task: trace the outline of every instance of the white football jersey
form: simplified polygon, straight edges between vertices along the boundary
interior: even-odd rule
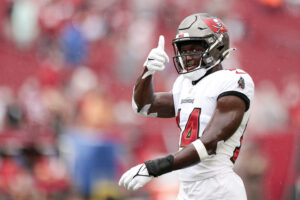
[[[254,96],[254,84],[252,79],[245,71],[238,69],[231,69],[217,71],[202,78],[197,84],[193,85],[190,80],[186,79],[182,75],[177,78],[173,86],[173,90],[172,90],[177,122],[179,127],[181,130],[179,142],[179,148],[181,149],[200,137],[201,137],[215,110],[218,98],[229,95],[234,95],[238,96],[244,100],[246,104],[246,110],[241,123],[237,130],[230,138],[225,141],[220,141],[217,146],[216,154],[210,156],[206,159],[198,164],[178,171],[180,180],[183,181],[195,181],[214,176],[220,173],[225,173],[231,171],[234,163],[239,153],[242,142],[244,130],[245,130],[249,117],[251,104]]]

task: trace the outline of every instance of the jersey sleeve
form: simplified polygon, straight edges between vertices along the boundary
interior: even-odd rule
[[[252,79],[249,74],[248,74],[242,70],[238,69],[234,69],[236,70],[225,70],[227,71],[222,78],[222,84],[220,85],[220,89],[219,94],[217,98],[218,99],[225,96],[234,95],[239,97],[245,102],[246,106],[246,111],[249,109],[250,105],[253,100],[254,96],[254,83]]]

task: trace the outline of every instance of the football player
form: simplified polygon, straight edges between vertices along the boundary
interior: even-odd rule
[[[133,109],[140,115],[164,118],[176,117],[179,126],[181,130],[179,141],[179,151],[161,158],[149,160],[130,169],[120,179],[119,184],[129,190],[136,190],[142,187],[154,178],[177,169],[181,183],[177,200],[223,199],[234,200],[246,200],[246,193],[242,180],[233,170],[233,166],[238,156],[242,144],[243,136],[249,117],[251,105],[254,95],[254,84],[249,74],[240,69],[223,69],[221,63],[233,49],[229,47],[229,38],[227,29],[219,18],[203,13],[187,16],[179,25],[175,38],[172,43],[175,54],[173,61],[179,75],[174,84],[171,92],[154,93],[152,82],[154,72],[164,70],[164,63],[170,61],[164,50],[164,37],[160,36],[157,48],[151,50],[144,64],[145,69],[137,81],[134,90],[132,102]]]

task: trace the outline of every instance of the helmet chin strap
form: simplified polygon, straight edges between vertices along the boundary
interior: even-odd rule
[[[196,70],[188,73],[183,74],[184,77],[192,81],[194,81],[198,80],[204,76],[207,72],[207,71],[211,69],[220,63],[220,60],[218,60],[215,64],[207,68],[202,67],[201,68],[199,64],[199,69]]]
[[[193,71],[183,74],[184,77],[192,81],[196,81],[202,78],[207,72],[208,71],[219,64],[226,58],[228,57],[230,52],[236,50],[235,48],[231,48],[223,52],[223,53],[221,58],[211,66],[210,66],[207,68],[199,66],[201,65],[201,60],[199,65],[195,71]]]

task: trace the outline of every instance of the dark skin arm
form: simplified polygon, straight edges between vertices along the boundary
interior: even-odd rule
[[[225,141],[232,136],[239,126],[242,120],[245,110],[246,106],[244,101],[240,98],[236,96],[224,96],[218,100],[216,109],[209,123],[204,131],[202,136],[199,138],[205,146],[207,151],[209,155],[216,153],[217,143],[223,140]],[[190,144],[180,151],[176,152],[174,156],[173,170],[176,170],[188,167],[196,164],[200,162],[199,156],[193,145],[194,144]]]
[[[146,67],[144,71],[142,74],[137,80],[134,90],[134,100],[138,107],[138,113],[145,105],[149,104],[151,105],[148,111],[148,114],[153,113],[157,113],[158,115],[156,116],[163,118],[170,118],[175,116],[174,104],[173,100],[173,96],[171,92],[160,92],[154,93],[153,86],[153,75],[148,76],[144,79],[142,79],[143,74],[147,71]]]
[[[218,100],[216,109],[209,123],[204,131],[203,135],[199,138],[206,148],[209,155],[214,154],[216,150],[218,141],[226,140],[233,135],[241,123],[246,107],[245,102],[240,98],[236,96],[225,96],[218,99]],[[134,99],[138,107],[139,112],[146,104],[151,104],[148,114],[151,113],[158,113],[158,117],[174,117],[175,115],[173,98],[172,93],[168,92],[158,93],[154,93],[153,90],[152,75],[142,80],[142,76],[147,70],[146,68],[142,75],[138,78],[134,90]],[[176,170],[188,167],[196,164],[200,162],[199,156],[196,150],[192,144],[179,151],[174,154],[174,160],[172,170]],[[216,66],[211,73],[221,69],[221,66]]]

